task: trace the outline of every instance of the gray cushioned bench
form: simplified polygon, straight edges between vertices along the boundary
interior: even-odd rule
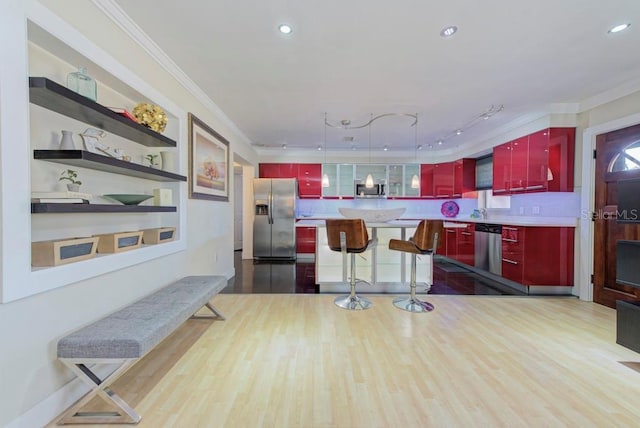
[[[175,282],[115,312],[60,339],[57,348],[57,356],[63,362],[80,378],[93,389],[64,413],[59,423],[136,423],[140,421],[140,416],[108,387],[129,368],[200,309],[206,307],[213,312],[216,319],[225,319],[209,301],[228,284],[224,276],[190,276]],[[120,411],[107,414],[80,412],[78,411],[96,395],[115,405]],[[100,379],[86,364],[118,364],[117,368],[104,379]]]

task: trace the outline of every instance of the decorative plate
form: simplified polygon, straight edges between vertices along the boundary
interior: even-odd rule
[[[137,205],[153,197],[153,195],[137,194],[106,194],[102,196],[104,196],[117,201],[125,205]]]
[[[441,208],[441,212],[445,217],[449,218],[456,217],[459,212],[459,208],[458,204],[454,201],[447,201],[442,204]]]

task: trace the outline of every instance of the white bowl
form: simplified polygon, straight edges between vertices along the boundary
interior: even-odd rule
[[[387,222],[399,218],[406,210],[406,208],[380,209],[368,209],[346,208],[338,208],[339,211],[344,217],[354,219],[363,219],[364,221],[373,223],[378,222]]]

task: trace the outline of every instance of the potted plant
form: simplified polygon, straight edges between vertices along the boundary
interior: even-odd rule
[[[147,159],[151,168],[155,168],[157,166],[156,159],[159,155],[157,154],[147,154],[145,157],[145,159]]]
[[[75,170],[67,169],[61,173],[60,181],[68,180],[67,187],[68,190],[78,192],[82,183],[78,178],[78,174]]]

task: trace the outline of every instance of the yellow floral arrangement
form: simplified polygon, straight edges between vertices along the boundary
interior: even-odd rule
[[[167,122],[167,116],[163,109],[156,105],[145,103],[139,103],[134,107],[133,112],[134,117],[138,120],[138,122],[157,132],[162,133],[165,129]]]

